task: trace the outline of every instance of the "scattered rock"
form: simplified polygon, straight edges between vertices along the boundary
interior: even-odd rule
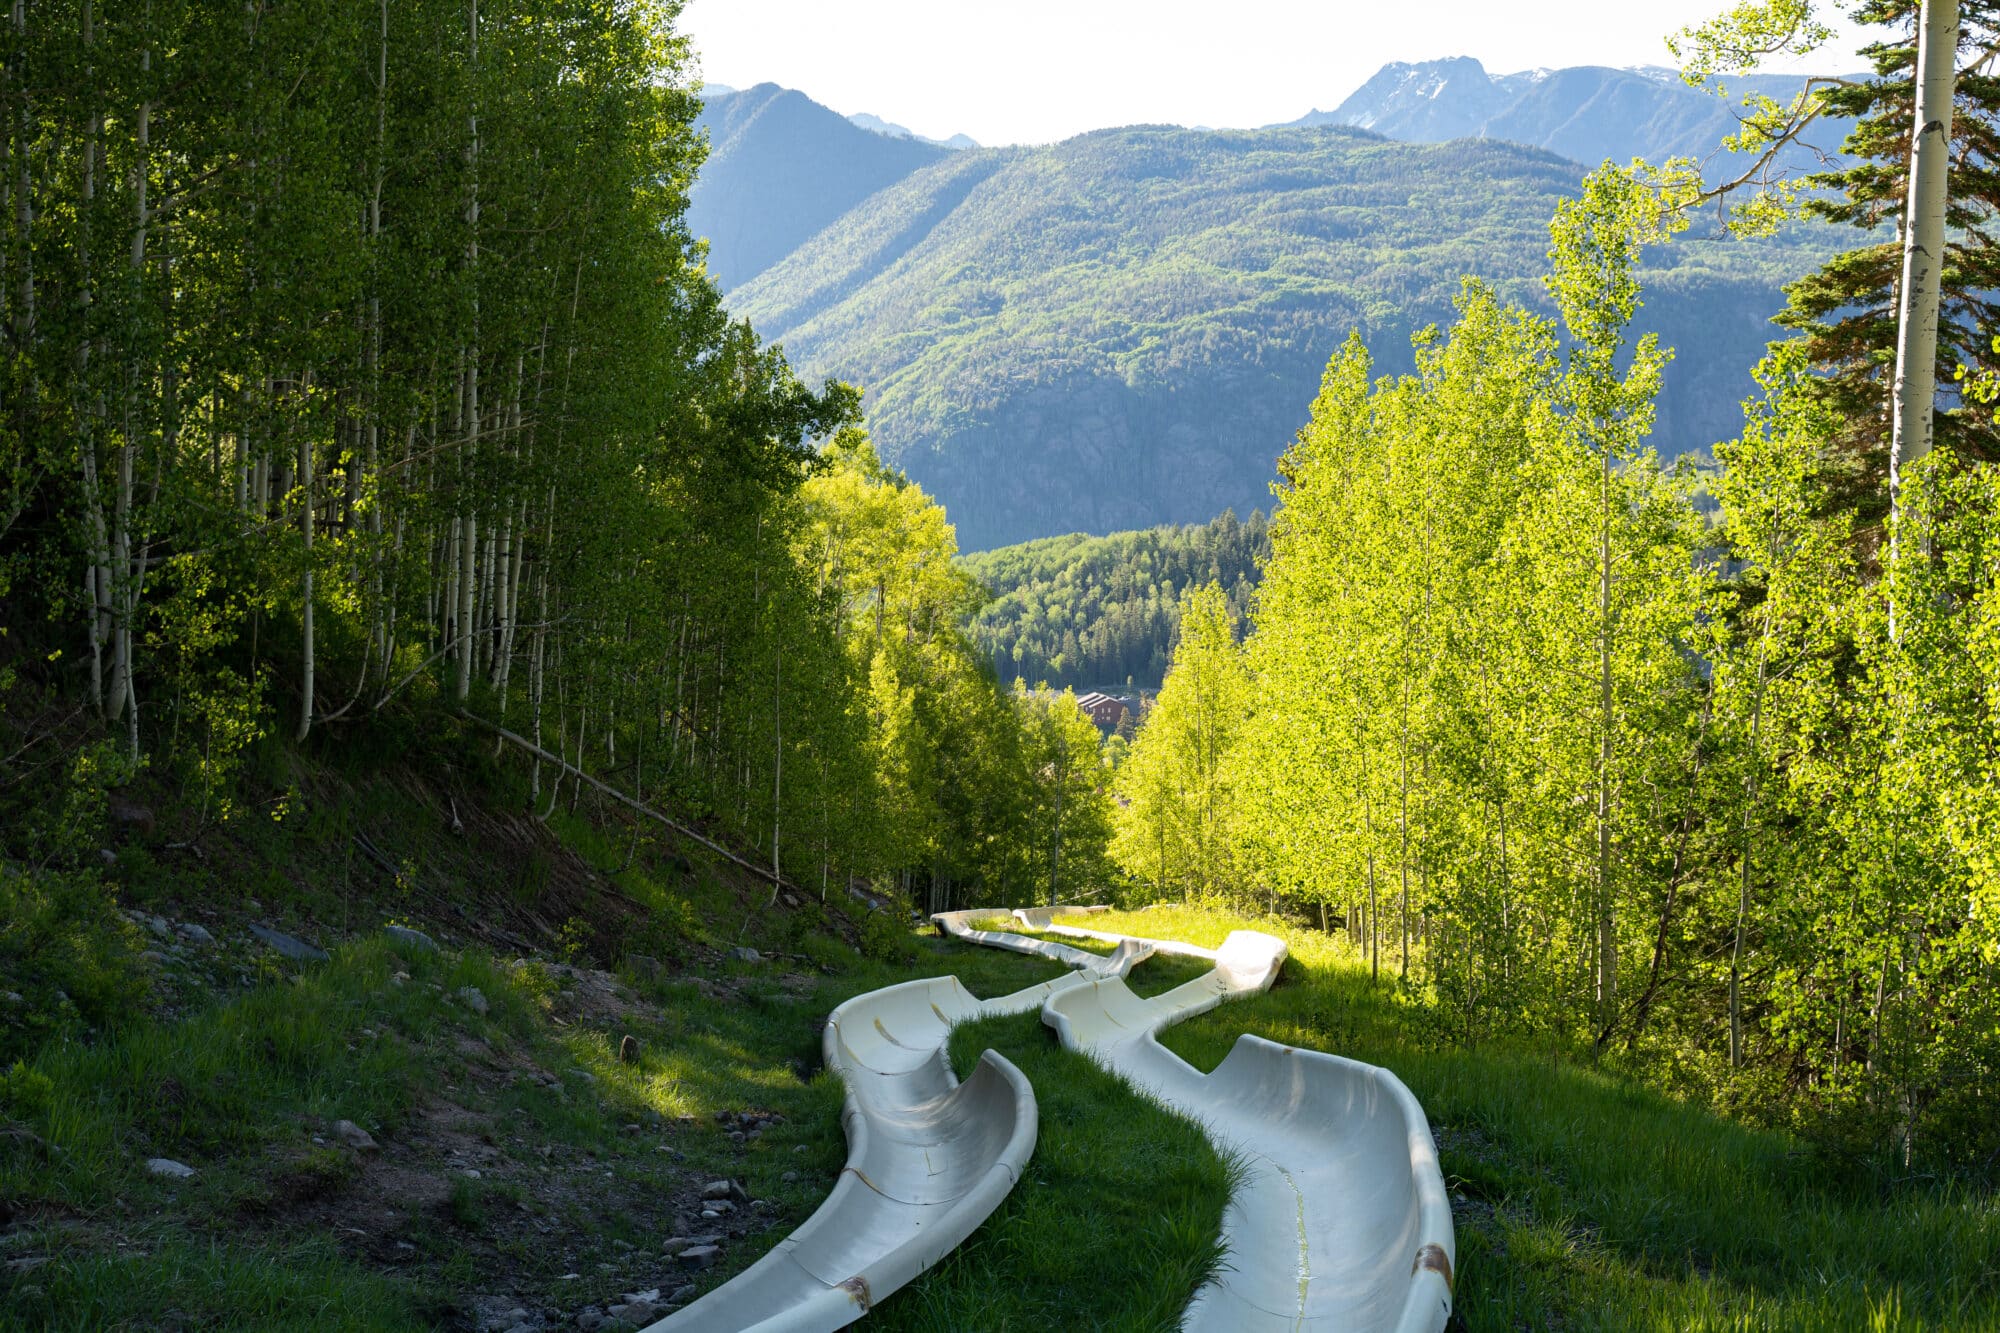
[[[331,958],[328,953],[306,942],[264,926],[252,923],[249,928],[251,934],[284,957],[297,961],[327,961]]]
[[[639,1301],[609,1307],[607,1314],[615,1326],[634,1328],[641,1328],[656,1321],[662,1313],[654,1302]]]
[[[607,1321],[605,1315],[595,1307],[587,1307],[576,1315],[576,1326],[583,1333],[595,1333],[604,1327]]]
[[[781,1181],[788,1184],[797,1182],[800,1177],[799,1172],[795,1171],[785,1171],[781,1177]]]
[[[412,928],[391,924],[383,927],[383,933],[393,941],[410,945],[428,952],[439,952],[439,947],[433,939],[423,932]]]
[[[215,944],[215,940],[212,934],[205,928],[198,924],[192,923],[182,923],[177,928],[180,934],[188,940],[194,943],[206,946]]]
[[[0,995],[0,999],[9,1005],[19,1005],[25,1002],[24,998],[20,993],[12,991],[8,991]]]
[[[619,1047],[619,1057],[621,1062],[629,1064],[638,1062],[640,1051],[640,1043],[634,1036],[627,1034],[622,1037]]]
[[[172,939],[172,929],[169,923],[162,917],[155,915],[142,915],[140,919],[147,929],[161,939]]]
[[[477,987],[466,986],[453,993],[458,1000],[477,1015],[484,1016],[488,1014],[490,1007],[488,1000]]]
[[[657,980],[663,973],[665,969],[659,960],[651,956],[642,954],[631,954],[626,956],[626,962],[635,975],[647,980]]]
[[[117,863],[116,853],[111,848],[100,848],[98,854],[101,861],[106,867],[115,867]]]
[[[49,1262],[49,1258],[45,1256],[29,1256],[6,1261],[5,1268],[10,1274],[19,1275],[28,1272]]]
[[[733,1144],[740,1145],[746,1142],[747,1137],[744,1131],[738,1130],[731,1130],[728,1135],[729,1139]]]
[[[786,907],[794,909],[798,908],[800,904],[798,899],[788,891],[782,895],[782,899]]]
[[[677,1256],[678,1262],[684,1267],[697,1270],[705,1269],[711,1266],[719,1259],[721,1252],[719,1246],[712,1244],[691,1246],[679,1252]]]
[[[192,1178],[196,1173],[195,1169],[171,1159],[161,1158],[153,1158],[146,1161],[145,1166],[150,1174],[177,1179]]]
[[[108,803],[108,812],[112,825],[122,834],[149,837],[153,835],[156,825],[155,815],[146,807],[114,796]]]
[[[143,961],[155,966],[164,966],[167,961],[167,955],[155,950],[144,950],[140,956]]]
[[[798,1144],[793,1149],[794,1154],[801,1154],[809,1151],[809,1145],[803,1144]]]
[[[731,1197],[733,1181],[725,1179],[720,1179],[709,1182],[704,1186],[701,1197],[705,1200],[723,1200]]]
[[[668,1299],[671,1304],[682,1304],[694,1298],[698,1288],[693,1284],[686,1284],[675,1289]]]
[[[343,1119],[334,1123],[331,1132],[334,1137],[347,1146],[358,1151],[375,1151],[378,1145],[371,1135],[352,1121]]]
[[[742,962],[755,964],[763,961],[763,956],[756,948],[745,946],[733,948],[730,952],[732,958]]]

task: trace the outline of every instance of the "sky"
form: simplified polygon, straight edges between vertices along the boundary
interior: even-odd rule
[[[689,0],[681,25],[694,40],[706,81],[741,88],[768,81],[797,89],[844,114],[871,113],[936,139],[963,132],[985,145],[1052,142],[1087,130],[1137,123],[1248,127],[1292,120],[1315,108],[1332,109],[1385,63],[1471,55],[1496,74],[1545,66],[1671,64],[1664,36],[1727,8],[1725,0],[1173,0]],[[1868,32],[1843,22],[1834,42],[1804,62],[1772,67],[1843,73],[1863,67],[1853,54]]]

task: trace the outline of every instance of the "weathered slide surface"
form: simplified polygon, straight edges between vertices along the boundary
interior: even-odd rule
[[[1285,958],[1284,942],[1259,932],[1238,931],[1215,952],[1150,940],[1155,949],[1214,959],[1214,970],[1167,993],[1142,1000],[1117,975],[1084,981],[1048,995],[1042,1015],[1068,1048],[1083,1052],[1204,1126],[1214,1142],[1243,1161],[1246,1176],[1224,1212],[1223,1238],[1229,1249],[1225,1270],[1196,1293],[1182,1321],[1183,1330],[1250,1333],[1266,1330],[1393,1330],[1397,1333],[1440,1333],[1449,1317],[1455,1243],[1447,1199],[1427,1119],[1412,1093],[1387,1069],[1320,1052],[1285,1047],[1245,1033],[1215,1071],[1205,1076],[1159,1044],[1159,1030],[1236,997],[1268,990]],[[1124,944],[1130,937],[1053,924],[1046,908],[1016,914],[1029,927]],[[962,921],[938,920],[953,935],[974,939]]]
[[[951,1027],[960,1021],[1039,1010],[1050,997],[1099,977],[1120,976],[1150,951],[1142,944],[1124,944],[1109,958],[1052,942],[1022,939],[1024,950],[1086,969],[994,1000],[978,1000],[952,976],[904,983],[854,997],[833,1010],[822,1038],[826,1062],[846,1083],[842,1119],[849,1146],[847,1162],[827,1200],[803,1225],[735,1279],[648,1328],[645,1333],[827,1333],[856,1321],[874,1304],[939,1261],[970,1234],[1010,1192],[1035,1145],[1038,1122],[1033,1090],[1015,1065],[989,1049],[963,1084],[952,1073],[946,1045]]]

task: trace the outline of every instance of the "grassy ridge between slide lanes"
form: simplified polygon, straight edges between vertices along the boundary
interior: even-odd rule
[[[1277,985],[1266,995],[1219,1008],[1162,1033],[1162,1043],[1205,1072],[1214,1069],[1243,1031],[1388,1066],[1417,1094],[1432,1124],[1453,1203],[1458,1246],[1457,1311],[1468,1329],[1816,1330],[2000,1329],[2000,1200],[1936,1183],[1879,1184],[1817,1157],[1783,1135],[1745,1127],[1550,1052],[1493,1045],[1470,1050],[1427,1041],[1418,1011],[1394,1000],[1389,982],[1371,988],[1365,967],[1343,942],[1313,930],[1208,911],[1161,908],[1076,919],[1074,924],[1214,946],[1233,928],[1260,928],[1285,936],[1292,952]]]

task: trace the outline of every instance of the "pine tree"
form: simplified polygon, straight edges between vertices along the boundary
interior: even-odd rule
[[[1826,372],[1820,392],[1840,423],[1829,442],[1834,455],[1827,479],[1829,504],[1857,507],[1868,520],[1887,514],[1891,392],[1897,332],[1897,295],[1902,259],[1901,227],[1908,187],[1919,0],[1865,0],[1853,12],[1860,22],[1898,28],[1898,37],[1866,48],[1874,76],[1825,91],[1825,113],[1857,121],[1845,145],[1846,166],[1810,177],[1807,184],[1830,193],[1806,201],[1807,213],[1869,232],[1875,239],[1828,261],[1820,270],[1787,285],[1788,303],[1777,322],[1804,335],[1811,363]],[[1938,384],[1951,385],[1960,368],[1973,375],[2000,369],[1990,338],[2000,312],[1991,294],[2000,288],[2000,252],[1995,245],[1996,214],[2000,214],[2000,77],[1991,72],[1988,50],[2000,36],[2000,5],[1990,0],[1962,0],[1957,93],[1953,118],[1947,230],[1937,348]],[[1934,427],[1938,444],[1977,459],[2000,458],[2000,434],[1991,413],[1961,408],[1938,411]]]

